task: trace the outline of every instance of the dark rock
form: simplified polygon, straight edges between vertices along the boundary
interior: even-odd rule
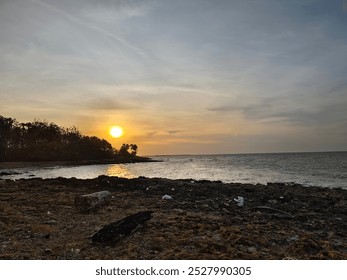
[[[20,173],[12,171],[7,172],[5,171],[1,172],[0,171],[0,176],[4,176],[15,175],[20,174]]]
[[[49,248],[47,248],[43,251],[47,254],[52,254],[53,252],[53,250]]]
[[[51,236],[49,232],[48,234],[44,235],[44,238],[49,239],[50,239],[50,235]]]
[[[92,242],[94,243],[109,244],[113,244],[123,237],[130,234],[138,228],[148,220],[151,219],[152,211],[143,211],[126,217],[123,219],[112,223],[105,226],[92,236]]]

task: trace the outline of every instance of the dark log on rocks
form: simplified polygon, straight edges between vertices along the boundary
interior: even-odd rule
[[[75,205],[80,211],[84,212],[88,212],[92,210],[98,209],[101,206],[109,202],[111,198],[111,193],[108,191],[102,191],[94,193],[80,196],[79,196],[75,198]]]
[[[151,219],[152,211],[143,211],[126,217],[123,219],[112,223],[105,226],[92,236],[92,243],[98,243],[111,245],[115,243],[124,236],[128,235],[133,232],[144,224],[147,220]]]

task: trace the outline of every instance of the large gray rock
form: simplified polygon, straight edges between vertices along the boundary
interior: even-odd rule
[[[108,203],[111,199],[111,193],[108,191],[99,191],[101,192],[97,192],[85,195],[79,196],[75,198],[75,206],[82,212],[87,212],[98,209],[100,207]]]

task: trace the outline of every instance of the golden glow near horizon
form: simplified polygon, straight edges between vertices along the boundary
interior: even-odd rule
[[[114,138],[119,138],[123,136],[124,132],[122,127],[118,126],[112,126],[109,131],[110,135]]]

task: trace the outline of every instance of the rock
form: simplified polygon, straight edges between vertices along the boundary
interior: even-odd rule
[[[59,223],[55,220],[49,220],[43,223],[49,225],[55,225]]]
[[[239,195],[237,199],[234,198],[234,201],[237,202],[237,206],[242,207],[244,206],[244,198],[240,196]]]
[[[299,236],[297,235],[293,235],[295,236],[291,236],[287,238],[287,242],[294,242],[299,240]]]
[[[172,196],[168,195],[164,195],[162,198],[162,199],[167,200],[172,200],[173,199]]]
[[[71,252],[77,255],[80,253],[80,249],[71,249]]]
[[[98,243],[107,245],[111,245],[115,243],[123,237],[130,234],[144,224],[147,220],[151,219],[153,211],[144,211],[128,216],[121,220],[112,223],[105,226],[92,236],[92,240],[93,244]]]
[[[89,212],[89,211],[98,209],[98,208],[107,203],[111,200],[111,193],[108,191],[101,191],[95,193],[79,196],[75,198],[75,206],[82,212]]]
[[[247,249],[249,253],[253,254],[257,252],[257,248],[254,246],[250,246],[252,247],[248,247],[248,249]]]
[[[44,238],[49,239],[50,239],[50,235],[51,236],[49,232],[48,234],[44,235]]]
[[[21,174],[13,171],[8,171],[10,172],[2,171],[4,172],[0,172],[0,176],[7,176]]]

